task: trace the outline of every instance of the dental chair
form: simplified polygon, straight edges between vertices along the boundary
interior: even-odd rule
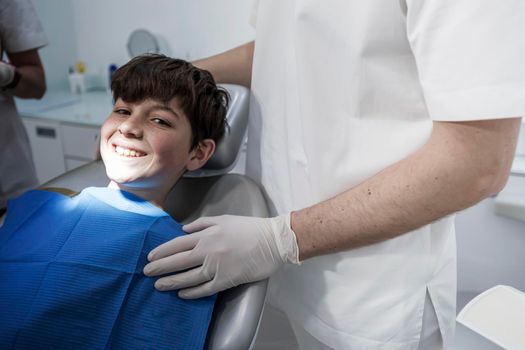
[[[186,174],[176,185],[168,197],[166,211],[178,222],[187,223],[199,217],[227,214],[264,217],[268,217],[268,209],[262,193],[258,186],[244,175],[227,173],[234,166],[244,139],[248,115],[249,91],[241,86],[223,84],[230,94],[231,101],[227,116],[229,128],[218,146],[215,154],[201,170]],[[267,286],[267,280],[239,286],[219,293],[215,306],[206,341],[205,350],[246,350],[252,347],[261,317]],[[102,161],[95,161],[64,174],[46,183],[41,187],[60,187],[78,191],[90,186],[106,186],[109,182]]]

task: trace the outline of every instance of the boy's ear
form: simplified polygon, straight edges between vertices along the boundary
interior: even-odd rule
[[[215,142],[211,139],[205,139],[200,141],[198,145],[192,150],[190,152],[190,160],[187,165],[187,170],[190,171],[196,170],[202,167],[214,153],[216,147]]]

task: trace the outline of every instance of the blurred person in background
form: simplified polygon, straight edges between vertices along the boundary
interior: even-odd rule
[[[46,88],[45,73],[37,50],[49,43],[30,0],[0,0],[0,144],[0,216],[4,213],[7,200],[38,184],[28,138],[12,97],[40,99],[44,95]]]

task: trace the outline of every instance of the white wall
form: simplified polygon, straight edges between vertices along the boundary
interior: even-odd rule
[[[121,65],[129,59],[126,44],[129,34],[135,29],[144,28],[163,37],[171,49],[170,55],[190,60],[218,53],[253,39],[256,33],[249,23],[249,19],[252,12],[252,0],[119,0],[72,0],[72,7],[77,57],[87,63],[89,72],[104,75],[109,64],[114,63]]]
[[[60,0],[32,0],[50,42],[49,46],[40,50],[41,55],[50,89],[67,88],[67,78],[68,68],[74,65],[77,60],[81,60],[87,64],[87,72],[90,77],[98,76],[101,83],[106,83],[108,66],[113,63],[121,65],[129,60],[126,45],[129,34],[134,30],[141,28],[146,29],[163,38],[170,50],[167,55],[191,60],[215,54],[254,39],[256,30],[248,23],[253,10],[253,0]]]
[[[67,89],[67,81],[68,67],[74,63],[77,58],[76,45],[76,38],[72,16],[73,10],[71,0],[33,0],[33,4],[36,12],[49,40],[49,45],[39,50],[40,55],[45,69],[48,89]]]

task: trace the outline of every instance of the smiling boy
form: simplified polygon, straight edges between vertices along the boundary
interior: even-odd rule
[[[215,150],[215,142],[224,134],[227,96],[225,91],[217,88],[210,74],[194,67],[189,63],[160,56],[143,56],[134,59],[115,73],[112,83],[112,87],[115,104],[112,112],[102,127],[100,148],[108,176],[111,180],[110,187],[116,187],[138,195],[158,206],[162,206],[167,195],[175,183],[185,171],[197,170],[208,160]]]
[[[147,255],[154,247],[184,233],[181,228],[162,208],[167,195],[184,172],[195,170],[204,165],[214,152],[216,143],[224,134],[228,94],[217,86],[209,73],[196,68],[187,62],[158,55],[145,55],[134,58],[115,73],[112,80],[114,108],[102,127],[100,149],[110,183],[107,188],[87,188],[73,198],[46,190],[29,191],[9,203],[6,219],[0,231],[0,344],[9,348],[104,349],[199,349],[203,347],[215,297],[191,301],[181,300],[175,293],[162,293],[154,290],[154,279],[143,276],[142,270],[147,261]]]

